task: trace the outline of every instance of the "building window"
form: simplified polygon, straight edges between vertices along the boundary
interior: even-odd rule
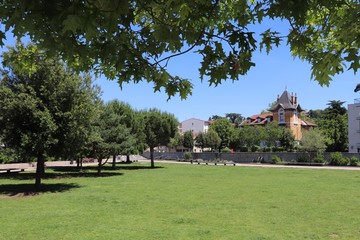
[[[294,124],[297,125],[298,123],[298,114],[297,110],[294,110]]]
[[[285,123],[285,118],[284,109],[280,108],[278,111],[278,115],[279,123]]]

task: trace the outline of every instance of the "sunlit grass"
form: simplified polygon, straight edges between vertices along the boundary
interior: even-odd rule
[[[283,168],[271,169],[244,167],[216,166],[172,164],[156,164],[161,168],[151,169],[140,164],[105,172],[104,177],[95,177],[89,173],[77,178],[75,172],[62,179],[59,172],[52,172],[44,181],[46,192],[35,196],[18,198],[0,199],[0,239],[360,239],[360,172],[356,171],[299,169],[287,169]],[[13,184],[24,187],[28,184],[33,184],[33,180],[25,177],[15,177],[8,179],[0,177],[0,194],[9,194]],[[26,176],[27,173],[20,173],[19,176]]]

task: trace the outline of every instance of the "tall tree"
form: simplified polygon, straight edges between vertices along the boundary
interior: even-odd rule
[[[101,136],[106,144],[108,144],[109,150],[113,158],[113,168],[115,168],[116,156],[119,155],[128,155],[136,151],[136,135],[132,131],[133,127],[132,125],[131,118],[133,113],[131,108],[128,104],[122,103],[117,100],[113,100],[105,104],[103,113],[100,119],[103,122],[101,130],[102,132]]]
[[[168,145],[170,141],[175,135],[178,130],[178,122],[173,115],[166,112],[162,112],[156,109],[150,109],[150,110],[143,112],[144,116],[144,125],[145,141],[149,148],[150,148],[151,168],[155,168],[154,161],[154,148],[160,146],[164,146]]]
[[[188,130],[190,131],[186,131],[183,136],[183,146],[188,149],[190,149],[190,151],[193,151],[194,144],[194,140],[192,131]]]
[[[0,132],[6,145],[14,149],[28,161],[36,159],[37,163],[35,186],[38,191],[40,187],[41,179],[44,173],[44,164],[47,157],[67,157],[80,149],[87,140],[88,133],[92,118],[89,114],[96,112],[93,98],[97,98],[97,93],[88,85],[90,80],[87,76],[82,77],[70,71],[56,58],[47,58],[33,45],[25,46],[18,42],[16,48],[11,48],[3,54],[3,69],[1,69],[0,92]],[[72,146],[69,145],[79,140],[80,145]],[[86,135],[80,138],[82,134]]]
[[[154,82],[156,92],[163,87],[170,97],[179,92],[182,99],[191,93],[192,83],[180,76],[173,76],[167,70],[168,63],[172,58],[195,50],[202,58],[199,69],[200,79],[208,79],[209,83],[216,85],[227,79],[238,80],[240,75],[245,75],[255,64],[252,54],[259,49],[263,49],[268,53],[283,41],[287,43],[293,55],[312,64],[312,77],[322,85],[328,85],[333,75],[344,72],[344,66],[348,66],[356,73],[359,67],[359,16],[360,8],[358,0],[340,0],[334,1],[312,0],[305,1],[301,0],[286,1],[281,0],[237,1],[228,0],[220,1],[189,0],[167,1],[111,0],[93,1],[77,1],[65,0],[52,2],[41,1],[5,0],[0,3],[0,23],[5,27],[0,32],[0,44],[5,37],[5,33],[10,31],[17,37],[28,36],[49,54],[58,53],[71,64],[81,70],[94,69],[103,74],[109,79],[117,79],[119,83],[144,80]],[[273,20],[281,20],[289,23],[288,32],[278,28]],[[275,25],[265,30],[258,30],[257,25],[262,25],[265,20]],[[254,36],[261,36],[260,41]]]
[[[316,119],[316,123],[323,132],[328,140],[327,142],[327,151],[334,152],[336,151],[341,152],[347,151],[348,147],[348,133],[347,116],[347,112],[346,108],[342,106],[344,103],[343,101],[333,100],[328,102],[328,106],[323,112],[320,118]]]

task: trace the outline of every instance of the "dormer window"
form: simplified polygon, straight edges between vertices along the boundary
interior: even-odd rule
[[[281,124],[285,123],[285,116],[284,109],[280,108],[278,111],[278,115],[279,123]]]

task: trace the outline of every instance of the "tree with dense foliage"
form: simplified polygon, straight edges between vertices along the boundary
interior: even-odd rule
[[[217,133],[221,140],[221,142],[219,146],[219,151],[223,148],[228,147],[229,144],[231,139],[234,128],[229,120],[225,118],[223,118],[216,121],[212,124],[211,124],[209,128],[213,130]]]
[[[322,153],[325,151],[326,147],[326,141],[327,141],[324,134],[319,128],[314,128],[316,129],[312,129],[303,132],[301,142],[301,149],[305,151],[310,152]]]
[[[230,122],[234,124],[235,127],[239,127],[240,125],[244,119],[244,118],[241,114],[237,113],[229,113],[225,114],[225,116]]]
[[[280,144],[284,149],[284,150],[289,151],[293,150],[295,142],[295,137],[291,130],[289,128],[283,127],[282,127],[279,140]]]
[[[162,112],[156,109],[152,109],[143,112],[144,120],[143,124],[144,124],[145,141],[150,149],[151,168],[155,168],[154,161],[154,148],[160,146],[167,146],[170,142],[171,138],[173,138],[178,130],[178,121],[173,115],[166,112]]]
[[[92,114],[97,115],[96,104],[98,99],[97,90],[91,87],[91,80],[88,75],[80,76],[75,74],[56,58],[47,58],[33,45],[24,46],[19,42],[15,48],[11,48],[3,54],[3,69],[1,69],[0,92],[0,134],[6,146],[14,149],[27,161],[37,160],[35,187],[39,190],[44,171],[45,160],[50,157],[66,158],[70,155],[75,156],[77,151],[89,140],[89,129],[93,119]],[[30,65],[26,65],[24,59],[29,60]]]
[[[205,135],[207,133],[199,132],[197,136],[195,138],[195,143],[194,141],[195,146],[200,147],[202,152],[205,146],[206,148]]]
[[[265,140],[267,146],[270,147],[275,147],[280,141],[280,139],[282,131],[282,127],[276,122],[269,122],[271,123],[267,123],[265,127],[266,136],[264,140]]]
[[[190,93],[193,85],[190,80],[171,75],[167,70],[168,63],[175,57],[194,51],[202,57],[199,70],[201,80],[205,79],[215,86],[227,79],[238,80],[240,75],[245,75],[254,66],[253,53],[259,49],[268,53],[283,41],[288,45],[293,56],[309,62],[312,67],[312,77],[322,85],[328,85],[335,74],[341,73],[348,69],[356,73],[359,67],[359,49],[360,45],[359,20],[360,5],[358,0],[340,0],[334,1],[312,0],[305,1],[301,0],[286,1],[282,0],[241,1],[197,0],[155,1],[123,0],[73,1],[69,0],[43,1],[3,0],[0,5],[0,22],[3,26],[0,31],[0,43],[2,43],[6,33],[11,31],[15,37],[27,36],[48,54],[58,53],[72,66],[83,71],[93,69],[97,72],[103,74],[109,79],[117,79],[120,85],[124,82],[145,80],[153,82],[155,91],[164,88],[169,97],[179,93],[182,99]],[[287,22],[289,26],[288,30],[277,29],[276,20]],[[257,27],[265,22],[274,22],[273,27],[259,31]]]
[[[208,120],[211,121],[216,121],[220,119],[224,118],[224,117],[217,115],[212,115],[211,118],[210,116]]]
[[[210,129],[205,133],[204,134],[204,143],[205,143],[204,147],[208,147],[212,149],[210,150],[213,151],[216,149],[222,149],[220,148],[219,148],[221,144],[221,139],[217,133],[217,132],[212,129]]]
[[[192,131],[188,130],[190,131],[186,131],[183,136],[183,146],[191,151],[193,150],[194,144],[194,140]]]
[[[104,124],[101,124],[101,136],[105,143],[109,149],[109,151],[113,157],[112,167],[115,168],[116,156],[119,155],[125,155],[127,156],[137,151],[137,147],[136,142],[137,141],[135,133],[133,131],[132,121],[134,121],[132,116],[133,112],[130,105],[121,102],[117,100],[113,100],[105,104],[100,121]]]
[[[175,136],[171,138],[169,144],[167,145],[169,148],[176,149],[178,147],[184,146],[183,145],[183,139],[179,132],[177,131],[175,134]]]
[[[267,137],[265,128],[261,126],[245,126],[240,129],[238,138],[239,146],[255,146],[255,145],[259,146],[262,141],[266,140]]]
[[[316,123],[323,132],[328,140],[327,143],[327,151],[332,152],[344,152],[348,150],[348,133],[347,112],[346,108],[342,106],[344,103],[343,101],[333,100],[328,102],[328,106],[323,112],[320,118],[316,119]]]

